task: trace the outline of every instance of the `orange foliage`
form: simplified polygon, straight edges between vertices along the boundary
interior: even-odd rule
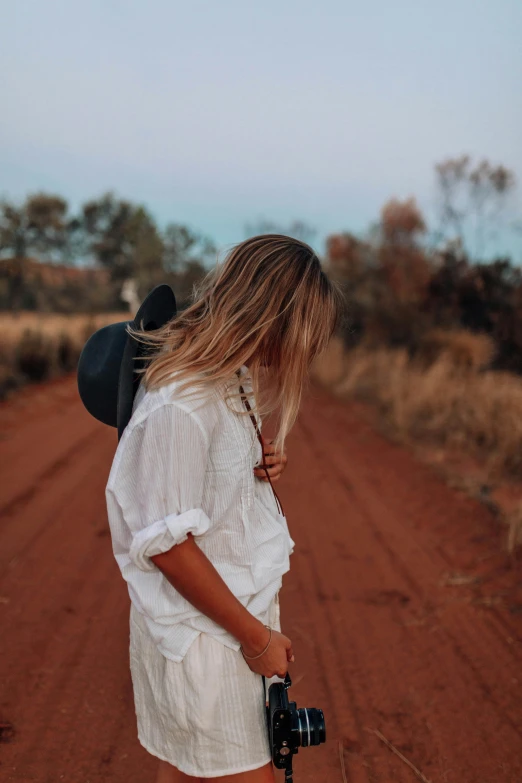
[[[351,278],[355,276],[359,273],[361,266],[361,247],[362,243],[350,233],[331,235],[327,240],[327,256],[329,268],[333,271],[344,274]]]
[[[402,202],[393,198],[385,204],[381,212],[381,224],[382,242],[379,252],[379,260],[386,277],[386,281],[396,301],[402,304],[418,302],[424,297],[431,275],[431,267],[423,250],[418,247],[416,243],[418,236],[426,231],[425,221],[414,199],[410,198]]]
[[[415,243],[417,235],[424,233],[426,230],[426,224],[414,198],[411,198],[401,202],[397,199],[392,199],[387,202],[382,209],[381,214],[381,227],[384,241],[396,245],[410,245]]]

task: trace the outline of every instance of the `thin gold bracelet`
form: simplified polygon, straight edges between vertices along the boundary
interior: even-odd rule
[[[267,650],[270,644],[272,636],[272,628],[267,625],[263,626],[268,629],[270,633],[269,639],[267,644],[263,651],[257,655],[253,656],[248,656],[244,653],[242,645],[240,648],[243,656],[243,657],[248,660],[254,660],[260,658]]]

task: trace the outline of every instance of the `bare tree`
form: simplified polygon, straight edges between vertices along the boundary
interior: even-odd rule
[[[439,197],[440,228],[437,235],[437,239],[465,250],[471,240],[473,253],[476,258],[482,257],[486,250],[488,244],[498,231],[504,209],[509,195],[515,187],[515,174],[503,165],[494,165],[485,159],[476,164],[472,163],[470,156],[464,155],[458,158],[450,158],[436,165],[437,186]]]

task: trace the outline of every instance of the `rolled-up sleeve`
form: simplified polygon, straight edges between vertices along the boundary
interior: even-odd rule
[[[160,554],[185,541],[190,533],[197,537],[205,534],[212,523],[201,506],[208,456],[208,434],[194,415],[175,404],[167,404],[152,412],[128,433],[123,433],[126,439],[113,490],[130,533],[129,560],[144,572],[156,569],[151,557]]]

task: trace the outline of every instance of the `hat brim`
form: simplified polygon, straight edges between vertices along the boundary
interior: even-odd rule
[[[146,354],[146,346],[128,334],[121,362],[119,375],[117,409],[117,421],[118,439],[122,436],[124,430],[131,418],[135,395],[140,384],[141,374],[135,371],[144,363],[137,360]],[[163,284],[154,288],[144,300],[130,325],[135,329],[150,331],[156,330],[162,327],[176,316],[177,310],[175,295],[170,286]]]
[[[79,395],[88,412],[97,419],[107,425],[117,428],[117,407],[119,376],[121,365],[121,359],[128,341],[127,327],[130,321],[121,321],[104,326],[93,333],[86,342],[82,349],[77,368],[77,380]]]

